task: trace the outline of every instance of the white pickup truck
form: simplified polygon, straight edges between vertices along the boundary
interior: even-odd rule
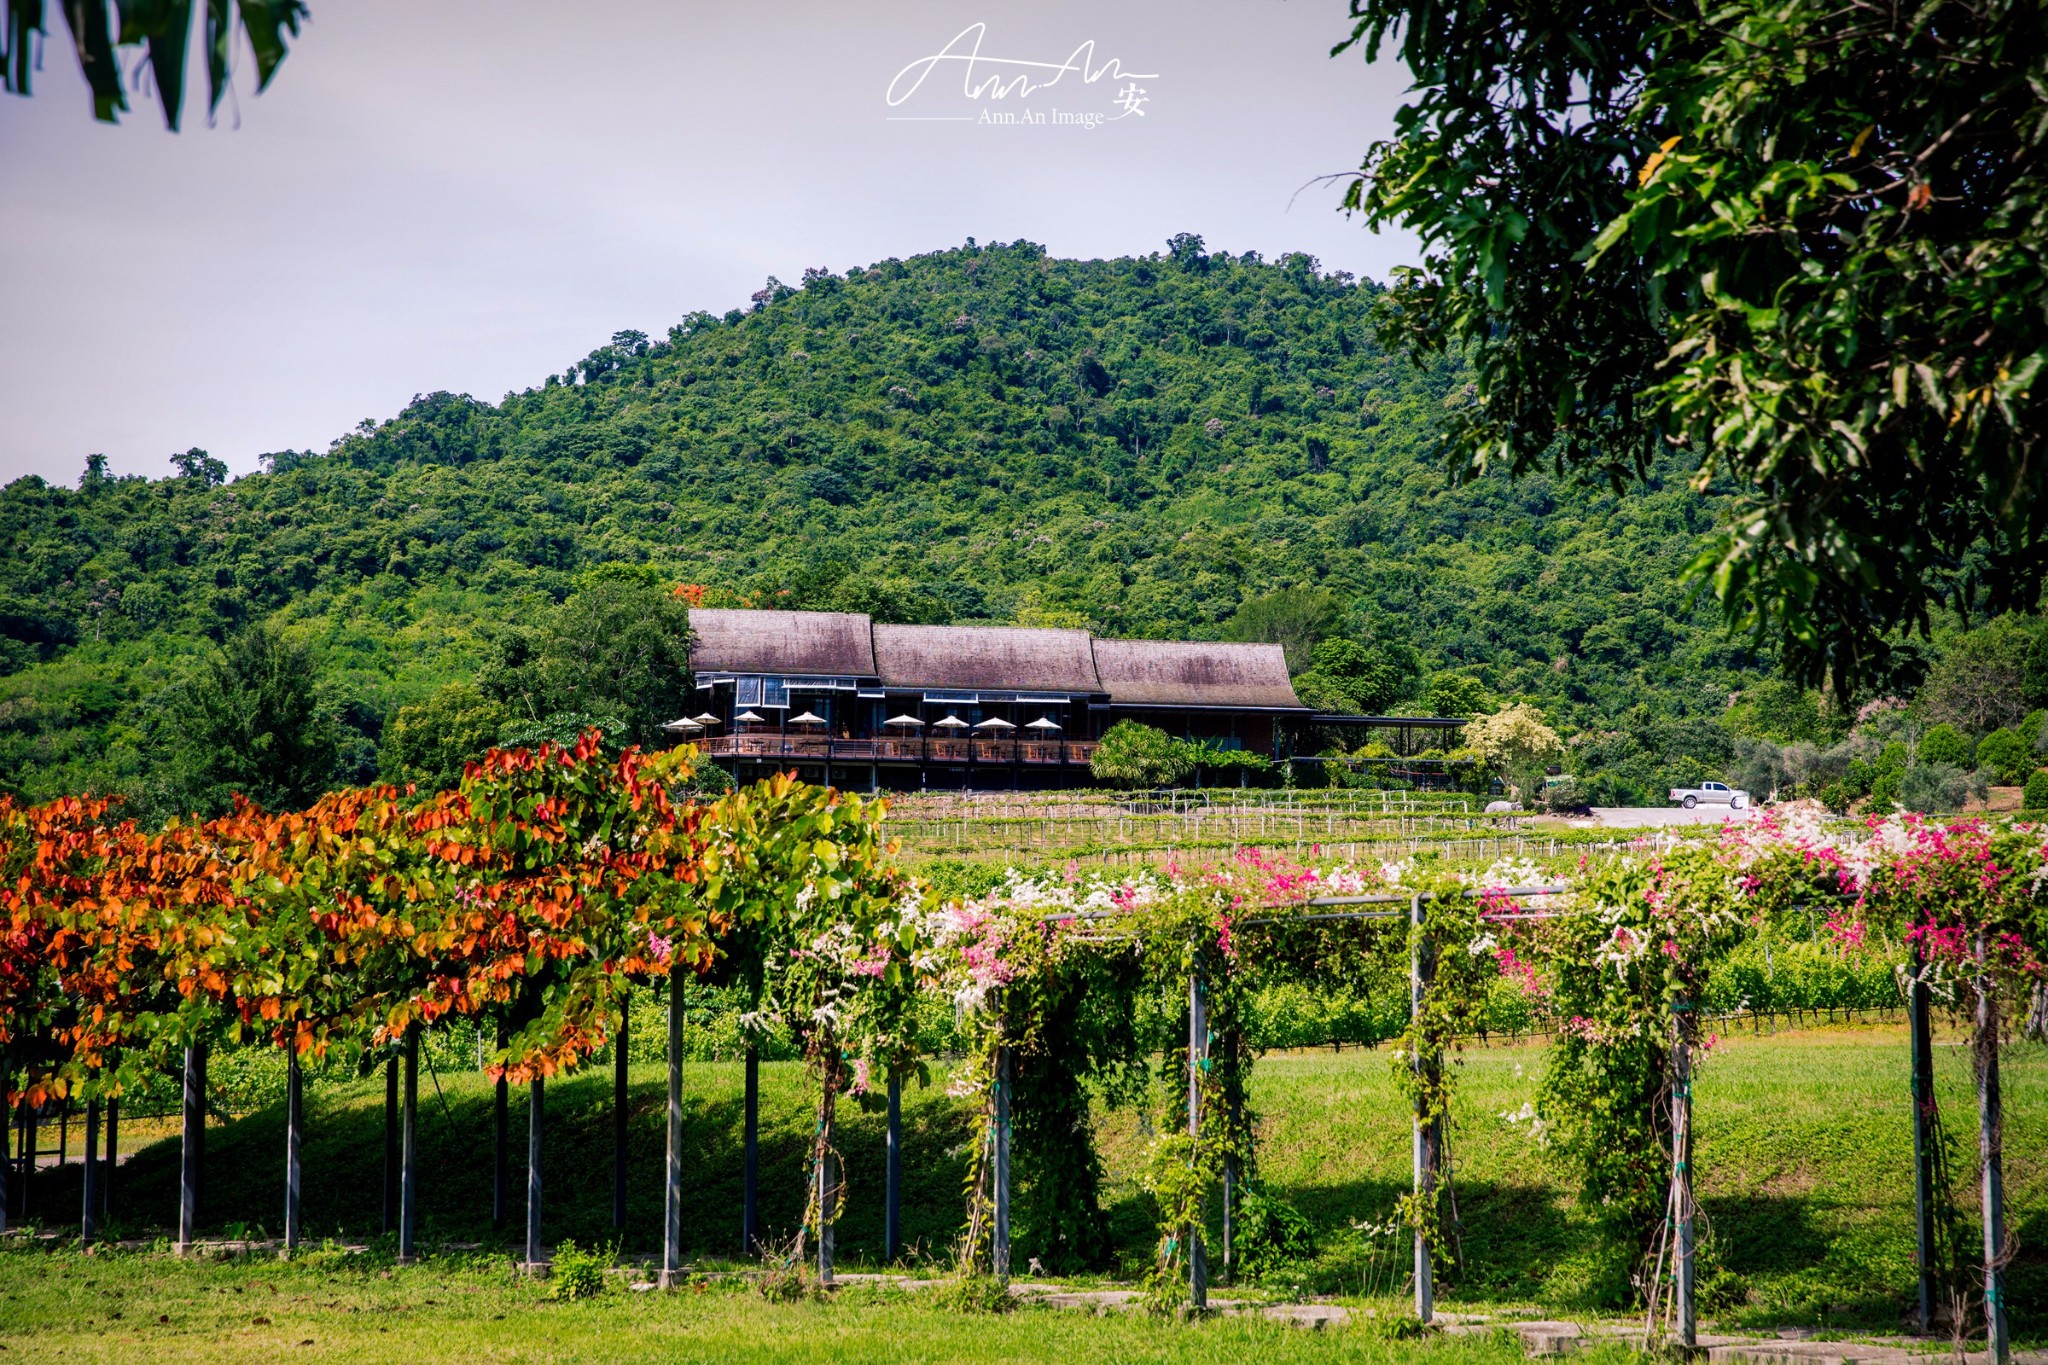
[[[1746,791],[1732,789],[1725,784],[1716,782],[1704,782],[1695,788],[1669,788],[1669,799],[1687,809],[1693,809],[1702,804],[1725,804],[1734,809],[1743,809],[1749,804],[1750,796]]]

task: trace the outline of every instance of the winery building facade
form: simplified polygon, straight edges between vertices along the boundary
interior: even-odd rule
[[[1078,629],[881,624],[863,614],[693,608],[692,670],[699,710],[667,727],[678,739],[693,742],[742,781],[783,769],[843,787],[992,788],[1065,786],[1083,783],[1097,742],[1110,726],[1127,718],[1215,747],[1283,757],[1296,727],[1314,713],[1295,695],[1278,645],[1106,639]]]

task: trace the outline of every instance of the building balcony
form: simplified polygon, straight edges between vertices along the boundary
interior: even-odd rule
[[[854,739],[809,735],[761,733],[708,737],[694,742],[704,755],[714,759],[787,759],[811,761],[906,762],[1003,766],[1087,765],[1097,745],[1091,741],[1037,741],[885,737]]]

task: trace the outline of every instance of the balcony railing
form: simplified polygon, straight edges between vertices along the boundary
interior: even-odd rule
[[[949,764],[1024,765],[1087,765],[1097,745],[1093,741],[906,738],[887,737],[852,739],[790,734],[737,734],[694,741],[707,757],[863,761],[906,761]]]

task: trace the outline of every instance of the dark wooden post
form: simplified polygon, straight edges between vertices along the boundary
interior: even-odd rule
[[[287,1134],[286,1189],[284,1231],[284,1254],[289,1257],[299,1249],[302,1233],[302,1203],[303,1084],[301,1063],[295,1044],[287,1042],[286,1100]]]
[[[18,1221],[27,1221],[31,1204],[31,1186],[38,1154],[39,1138],[39,1117],[36,1107],[23,1102],[20,1132],[20,1180],[21,1196],[19,1207]]]
[[[183,1078],[179,1224],[177,1250],[180,1255],[190,1254],[196,1243],[201,1172],[203,1156],[204,1103],[203,1094],[203,1048],[193,1043],[186,1048]]]
[[[1202,1113],[1201,1083],[1208,1046],[1205,984],[1198,949],[1189,976],[1189,1005],[1187,1079],[1187,1111],[1188,1133],[1197,1150],[1195,1160],[1199,1162]],[[1188,1255],[1190,1301],[1194,1312],[1205,1312],[1207,1307],[1208,1275],[1204,1229],[1198,1217],[1183,1229]]]
[[[993,1123],[993,1184],[994,1188],[991,1251],[992,1272],[998,1281],[1007,1284],[1011,1270],[1010,1222],[1011,1188],[1011,1099],[1012,1065],[1011,1050],[1005,1045],[997,1049]]]
[[[16,1164],[20,1170],[20,1211],[16,1216],[16,1222],[29,1222],[29,1184],[35,1175],[35,1146],[37,1139],[35,1132],[35,1106],[24,1100],[20,1105],[20,1139]]]
[[[901,1241],[900,1216],[902,1159],[901,1114],[901,1077],[893,1067],[887,1079],[887,1117],[885,1163],[885,1262],[894,1262],[899,1254]]]
[[[15,1179],[15,1140],[19,1125],[18,1104],[17,1110],[6,1115],[4,1123],[0,1123],[0,1234],[7,1231],[13,1206],[12,1189]],[[11,1077],[4,1064],[0,1064],[0,1096],[5,1094]]]
[[[2005,1262],[2007,1258],[2002,1176],[2002,1100],[1999,1071],[1999,1016],[1992,980],[1983,973],[1986,947],[1981,932],[1975,945],[1980,974],[1976,981],[1975,1054],[1980,1127],[1979,1140],[1981,1171],[1985,1313],[1988,1356],[1993,1365],[2009,1365],[2011,1357],[2010,1329],[2007,1316]]]
[[[815,1195],[818,1207],[817,1266],[820,1282],[828,1287],[833,1283],[835,1259],[835,1219],[834,1198],[836,1191],[835,1161],[830,1146],[830,1136],[826,1133],[815,1166],[814,1176],[816,1183]]]
[[[1916,1175],[1916,1248],[1918,1271],[1917,1326],[1922,1335],[1932,1332],[1936,1299],[1935,1272],[1935,1179],[1934,1124],[1936,1112],[1930,1018],[1930,990],[1924,978],[1925,960],[1917,947],[1911,952],[1908,1003],[1911,1056],[1910,1088],[1914,1111],[1914,1151]]]
[[[1691,1103],[1691,1055],[1684,1014],[1691,1007],[1685,1000],[1674,1001],[1674,1025],[1671,1112],[1673,1168],[1672,1172],[1676,1243],[1674,1251],[1674,1273],[1679,1347],[1688,1352],[1696,1347],[1694,1216],[1692,1182],[1689,1163]]]
[[[113,1206],[112,1193],[118,1162],[118,1127],[120,1103],[118,1095],[108,1099],[106,1106],[105,1157],[100,1179],[101,1207],[100,1214],[103,1225],[111,1222]]]
[[[544,1099],[544,1079],[536,1073],[530,1081],[530,1095],[526,1226],[526,1262],[529,1272],[538,1273],[545,1263],[542,1252],[542,1146]]]
[[[742,1241],[743,1254],[750,1256],[757,1253],[758,1226],[759,1082],[759,1056],[757,1043],[750,1040],[746,1047],[744,1068]]]
[[[615,1230],[624,1230],[626,1221],[628,1157],[627,1152],[628,1124],[628,1000],[624,995],[620,998],[618,1034],[614,1043],[614,1165],[612,1222]]]
[[[208,1075],[210,1060],[210,1049],[202,1045],[198,1050],[198,1079],[197,1096],[200,1109],[200,1120],[195,1133],[198,1157],[195,1175],[196,1186],[195,1207],[202,1212],[206,1209],[207,1165],[205,1158],[207,1135],[205,1125],[207,1097],[209,1089]]]
[[[1435,1197],[1438,1162],[1437,1123],[1427,1112],[1426,1101],[1418,1095],[1414,1120],[1413,1143],[1413,1191],[1419,1203],[1426,1204]],[[1434,968],[1433,954],[1423,932],[1422,896],[1411,898],[1411,1022],[1423,1011]],[[1433,1253],[1423,1229],[1415,1231],[1413,1270],[1415,1310],[1418,1320],[1426,1324],[1433,1319]],[[1416,1055],[1409,1062],[1418,1076],[1424,1076],[1437,1060]]]
[[[680,967],[671,966],[669,983],[667,1062],[666,1154],[664,1180],[664,1235],[661,1286],[675,1288],[680,1280],[682,1165],[682,1058],[686,1004]]]
[[[493,1226],[502,1228],[507,1218],[509,1195],[509,1083],[501,1071],[494,1085]],[[506,1040],[505,1026],[501,1019],[497,1029],[498,1045],[502,1051]]]
[[[417,1213],[417,1128],[418,1060],[421,1026],[417,1021],[408,1025],[404,1038],[401,1173],[398,1263],[411,1264],[416,1257]]]
[[[99,1198],[98,1181],[98,1155],[101,1101],[95,1097],[87,1100],[85,1119],[85,1146],[82,1176],[82,1199],[80,1248],[89,1248],[95,1241],[98,1229]]]
[[[396,1055],[387,1056],[385,1071],[385,1111],[382,1217],[380,1236],[393,1233],[398,1210],[399,1150],[398,1098],[399,1088],[399,1061]]]

